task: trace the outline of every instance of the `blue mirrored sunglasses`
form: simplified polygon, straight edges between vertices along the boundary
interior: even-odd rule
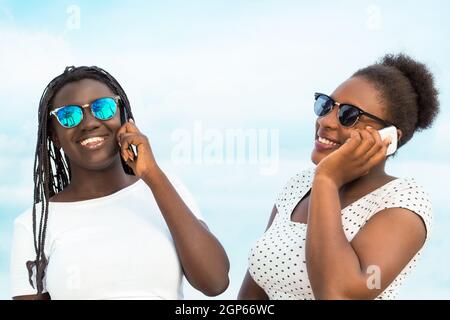
[[[66,128],[71,128],[75,127],[80,124],[83,118],[83,108],[90,107],[91,114],[97,119],[105,121],[110,119],[114,117],[117,111],[118,102],[121,96],[115,96],[113,97],[106,97],[100,98],[95,100],[90,103],[83,105],[66,105],[55,109],[50,112],[50,116],[55,116],[61,125]]]

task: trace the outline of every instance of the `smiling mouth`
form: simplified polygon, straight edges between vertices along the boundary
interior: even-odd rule
[[[316,147],[320,150],[327,150],[336,149],[340,147],[342,145],[335,142],[329,140],[325,138],[318,136],[316,137],[315,143]]]
[[[325,138],[323,138],[319,136],[317,139],[320,143],[333,146],[338,146],[341,145]]]
[[[92,138],[85,139],[80,141],[79,144],[83,147],[87,149],[92,150],[100,148],[105,143],[106,139],[105,137],[90,137]]]

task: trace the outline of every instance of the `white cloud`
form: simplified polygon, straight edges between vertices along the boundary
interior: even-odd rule
[[[27,206],[26,204],[32,205],[33,201],[33,187],[30,183],[30,185],[4,185],[0,186],[0,202],[2,205],[13,206],[13,205],[18,206]],[[9,214],[7,213],[1,213],[4,214]]]
[[[10,135],[0,133],[0,150],[4,150],[3,156],[7,157],[11,155],[21,154],[29,152],[31,146],[33,146],[29,138],[25,138],[24,136],[20,136]]]
[[[0,273],[0,300],[9,300],[12,298],[9,296],[10,288],[10,284],[9,286],[10,279],[7,273],[6,272],[2,273],[4,272]]]
[[[445,149],[441,147],[450,145],[450,124],[447,122],[441,122],[437,124],[435,130],[434,128],[435,133],[435,137],[433,141],[433,147],[437,149],[441,150]]]
[[[59,74],[64,66],[73,59],[69,43],[61,36],[53,35],[49,33],[24,31],[18,29],[0,28],[0,75],[0,93],[2,97],[10,95],[15,97],[32,92],[42,91],[46,84],[52,76]]]

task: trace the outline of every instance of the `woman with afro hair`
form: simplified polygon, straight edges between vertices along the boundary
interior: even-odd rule
[[[311,160],[317,166],[300,172],[291,178],[280,192],[273,208],[266,232],[250,250],[248,270],[239,293],[240,299],[390,299],[395,298],[402,283],[414,267],[430,232],[432,209],[429,197],[423,188],[412,178],[399,178],[385,173],[385,164],[388,157],[387,150],[392,138],[382,139],[378,130],[394,126],[399,149],[407,143],[415,133],[430,127],[438,112],[438,95],[431,73],[425,65],[404,54],[390,55],[383,56],[379,62],[359,70],[341,84],[330,94],[316,93],[314,107],[317,116]]]

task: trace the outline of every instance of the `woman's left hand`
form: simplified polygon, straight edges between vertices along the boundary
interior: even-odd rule
[[[148,138],[143,134],[139,130],[132,119],[131,119],[120,127],[116,135],[120,150],[121,157],[132,170],[138,178],[149,177],[156,171],[158,167],[151,148]],[[137,156],[135,157],[129,148],[131,144],[137,147]]]
[[[386,158],[387,148],[390,142],[388,137],[383,142],[377,130],[367,126],[364,130],[357,129],[351,132],[351,136],[339,149],[333,152],[323,159],[317,166],[315,176],[325,177],[332,180],[339,189],[347,183],[356,179],[369,173],[372,168],[377,165]]]

